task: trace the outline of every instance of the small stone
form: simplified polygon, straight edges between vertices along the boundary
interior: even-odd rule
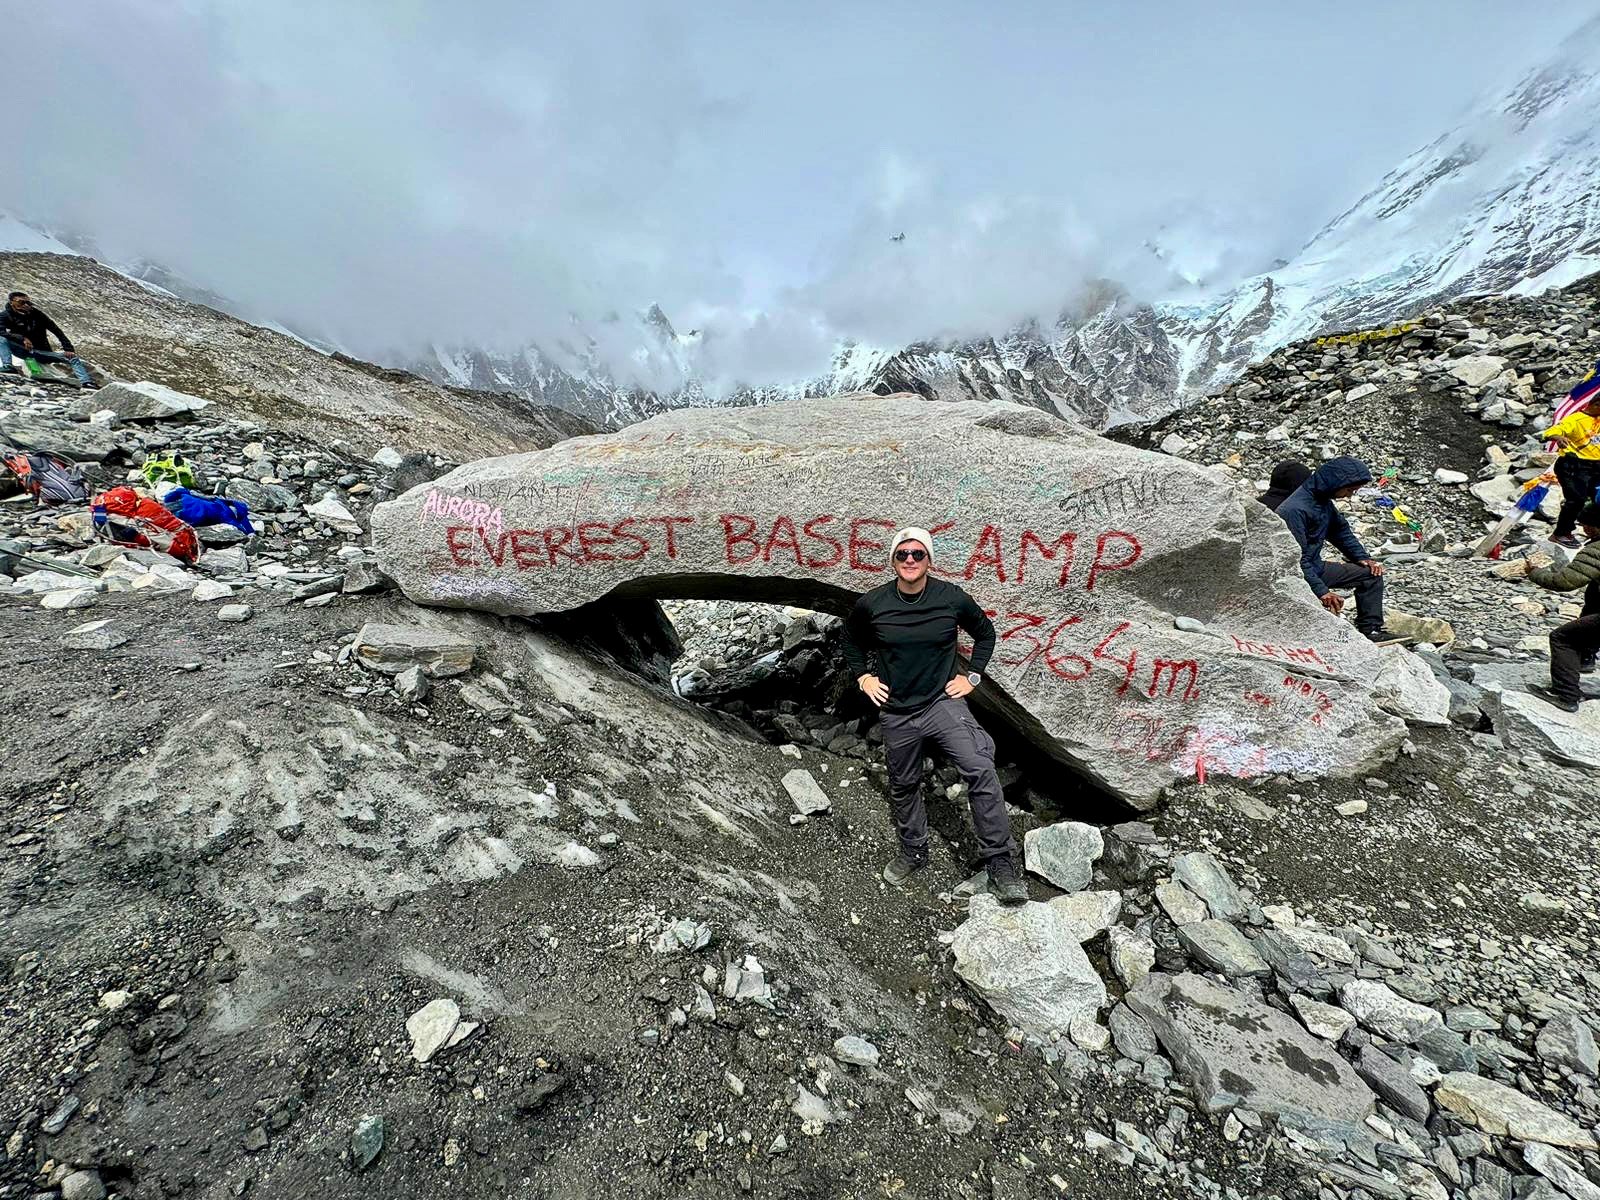
[[[41,1129],[45,1134],[53,1136],[62,1132],[73,1115],[78,1111],[81,1102],[76,1095],[68,1094],[41,1124]]]
[[[1119,925],[1114,925],[1108,931],[1108,943],[1109,955],[1113,969],[1125,988],[1133,989],[1143,982],[1155,965],[1156,953],[1154,944],[1146,935]]]
[[[746,1093],[746,1086],[743,1080],[729,1071],[724,1071],[724,1084],[732,1095],[742,1098]]]
[[[384,1142],[384,1123],[381,1116],[369,1114],[363,1116],[358,1122],[352,1134],[351,1143],[352,1162],[358,1172],[367,1169],[375,1160],[382,1149]]]
[[[61,1200],[104,1200],[107,1194],[102,1179],[95,1170],[76,1170],[65,1176],[60,1182]]]
[[[233,593],[232,588],[227,584],[214,580],[201,580],[194,588],[191,594],[192,600],[197,603],[207,603],[230,597]]]
[[[99,1006],[109,1012],[117,1012],[124,1008],[132,999],[131,993],[125,990],[110,990],[103,993],[99,999]]]
[[[412,1040],[412,1055],[417,1062],[427,1062],[441,1049],[446,1046],[460,1021],[460,1010],[456,1002],[448,998],[438,998],[419,1009],[407,1020],[406,1029]]]
[[[41,598],[40,607],[49,610],[77,610],[94,606],[97,602],[96,594],[91,590],[74,588],[45,592]]]
[[[426,700],[432,689],[432,685],[422,667],[415,664],[396,674],[394,684],[397,695],[408,703],[420,703]]]
[[[1342,817],[1350,817],[1368,812],[1368,801],[1361,799],[1354,799],[1337,805],[1334,810]]]
[[[782,777],[782,785],[800,814],[808,817],[828,813],[831,809],[831,801],[809,771],[797,768],[789,771]]]
[[[1161,907],[1174,924],[1180,927],[1208,919],[1206,904],[1180,883],[1174,881],[1156,885],[1155,896]]]
[[[1104,1051],[1110,1044],[1112,1039],[1110,1030],[1099,1023],[1092,1012],[1081,1012],[1070,1020],[1068,1031],[1069,1036],[1075,1045],[1089,1053],[1098,1053]]]
[[[1355,1024],[1355,1019],[1350,1013],[1339,1007],[1317,1001],[1306,996],[1295,994],[1290,997],[1291,1003],[1308,1030],[1317,1037],[1333,1042],[1339,1041]]]
[[[241,623],[249,621],[254,615],[253,607],[248,604],[228,604],[220,607],[217,612],[217,619],[222,622],[231,623]]]
[[[836,1040],[833,1045],[833,1052],[836,1060],[845,1064],[871,1068],[875,1068],[879,1065],[880,1053],[877,1047],[867,1040],[855,1035],[847,1035]]]

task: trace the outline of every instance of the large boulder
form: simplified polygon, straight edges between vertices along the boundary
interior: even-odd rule
[[[121,436],[102,426],[95,426],[17,412],[0,419],[0,444],[31,451],[55,454],[77,462],[105,460],[126,453],[126,447]]]
[[[154,382],[143,381],[132,383],[111,383],[93,392],[86,393],[75,399],[68,409],[69,416],[86,419],[101,411],[111,411],[122,421],[150,421],[184,419],[207,407],[210,402]]]
[[[1193,1085],[1203,1107],[1213,1112],[1239,1105],[1264,1113],[1308,1116],[1344,1124],[1357,1124],[1374,1111],[1374,1094],[1336,1050],[1303,1029],[1298,1022],[1245,993],[1188,973],[1175,976],[1152,974],[1124,998],[1131,1009],[1148,1021],[1179,1072]]]
[[[1077,1018],[1094,1019],[1107,1002],[1106,987],[1080,945],[1080,923],[1048,904],[1032,902],[1016,907],[1003,907],[991,896],[982,893],[972,898],[968,917],[956,931],[952,943],[956,972],[997,1012],[1024,1030],[1043,1036],[1066,1032]]]
[[[1505,690],[1497,685],[1492,685],[1484,692],[1483,709],[1503,743],[1510,748],[1535,751],[1556,760],[1586,767],[1600,767],[1600,703],[1584,701],[1578,713],[1569,713],[1538,697],[1525,692]],[[1547,668],[1544,681],[1548,683]]]
[[[381,564],[410,598],[420,603],[528,615],[571,609],[604,595],[778,600],[843,613],[860,593],[891,580],[885,542],[896,527],[913,523],[933,531],[936,570],[966,587],[994,616],[1000,642],[978,699],[1055,758],[1148,808],[1167,784],[1196,776],[1355,773],[1400,742],[1404,724],[1377,711],[1369,688],[1381,665],[1372,644],[1316,604],[1298,569],[1298,550],[1284,525],[1221,472],[1106,440],[1036,410],[1015,405],[858,395],[747,408],[679,410],[610,434],[572,439],[542,451],[470,463],[374,509],[370,527]]]

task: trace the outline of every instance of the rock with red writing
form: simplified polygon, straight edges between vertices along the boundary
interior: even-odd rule
[[[1298,568],[1299,552],[1284,524],[1219,471],[1106,440],[1035,409],[1006,404],[930,403],[915,397],[854,395],[747,408],[678,410],[610,434],[573,438],[545,450],[470,463],[374,509],[370,527],[381,567],[417,603],[530,615],[568,610],[608,595],[761,600],[845,613],[858,595],[891,580],[886,544],[895,528],[913,524],[932,531],[934,572],[965,587],[993,617],[999,642],[975,699],[989,715],[1009,722],[1056,759],[1142,807],[1152,807],[1165,785],[1212,776],[1349,773],[1364,770],[1403,739],[1404,724],[1378,710],[1370,688],[1382,665],[1370,643],[1317,605]]]

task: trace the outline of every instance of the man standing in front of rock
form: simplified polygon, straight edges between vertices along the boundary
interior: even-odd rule
[[[889,565],[896,579],[860,596],[846,622],[845,657],[861,689],[880,709],[894,819],[901,853],[883,869],[884,880],[899,886],[929,862],[927,814],[920,790],[924,741],[931,738],[954,764],[966,782],[975,831],[993,894],[1004,904],[1025,903],[1028,891],[1017,869],[1009,819],[995,767],[993,741],[974,718],[964,699],[980,682],[996,643],[994,625],[970,596],[955,583],[929,578],[934,540],[925,529],[910,527],[899,530],[891,541]],[[955,671],[957,627],[973,635],[970,674]]]

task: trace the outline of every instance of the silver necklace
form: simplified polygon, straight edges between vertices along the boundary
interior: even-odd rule
[[[904,604],[919,604],[925,596],[927,589],[925,584],[923,588],[916,593],[914,599],[908,597],[896,587],[897,594]]]

